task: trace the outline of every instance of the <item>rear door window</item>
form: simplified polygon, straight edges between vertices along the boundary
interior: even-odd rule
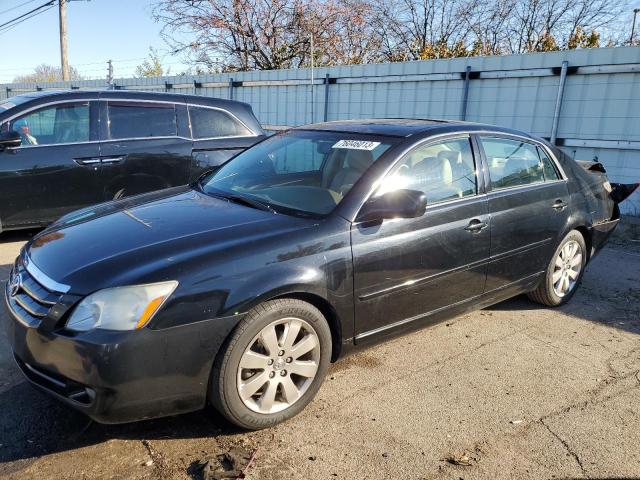
[[[491,181],[493,189],[500,189],[543,182],[544,180],[543,166],[536,146],[519,140],[499,138],[480,137],[487,159]]]
[[[192,131],[194,139],[201,139],[238,136],[247,136],[253,134],[245,126],[227,112],[218,109],[212,108],[189,106],[189,111]]]
[[[161,137],[177,136],[177,126],[175,105],[167,103],[140,103],[118,102],[108,102],[109,126],[109,139],[118,139],[146,138]]]
[[[90,141],[90,123],[89,102],[85,103],[61,104],[42,108],[12,120],[9,125],[9,129],[18,132],[22,140],[22,146],[38,146],[85,142]]]

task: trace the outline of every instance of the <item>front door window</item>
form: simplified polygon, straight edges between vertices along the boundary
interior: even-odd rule
[[[85,142],[90,141],[90,126],[89,103],[80,104],[66,104],[47,107],[27,114],[12,120],[9,124],[9,129],[18,132],[21,137],[23,146],[50,145]]]

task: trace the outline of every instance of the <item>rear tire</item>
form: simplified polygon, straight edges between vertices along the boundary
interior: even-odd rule
[[[539,286],[533,291],[527,294],[531,300],[544,305],[554,307],[567,303],[575,293],[583,276],[587,258],[587,250],[585,240],[581,233],[576,230],[572,230],[563,238],[551,259]]]
[[[215,408],[231,422],[245,429],[256,430],[273,426],[297,415],[314,397],[321,385],[330,362],[332,345],[331,334],[327,321],[319,310],[312,305],[298,299],[278,299],[263,303],[249,312],[236,328],[224,345],[214,363],[210,384],[210,399]]]

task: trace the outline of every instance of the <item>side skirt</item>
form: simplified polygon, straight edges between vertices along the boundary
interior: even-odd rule
[[[408,318],[379,328],[358,334],[353,340],[355,346],[354,350],[378,343],[389,338],[402,335],[446,320],[459,315],[490,306],[530,290],[536,286],[544,271],[541,271],[519,280],[482,294],[448,306],[413,317]]]

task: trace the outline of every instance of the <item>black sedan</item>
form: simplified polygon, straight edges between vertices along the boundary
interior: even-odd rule
[[[263,138],[264,134],[249,105],[240,102],[196,96],[148,92],[104,91],[44,91],[15,96],[0,102],[0,231],[39,227],[47,225],[64,214],[85,206],[169,187],[188,184],[209,168],[219,166],[234,155]]]
[[[11,319],[6,329],[19,366],[31,382],[101,422],[124,422],[197,410],[211,402],[228,420],[249,430],[271,426],[300,412],[318,392],[329,363],[353,351],[382,340],[525,292],[534,300],[550,307],[566,303],[576,291],[587,262],[596,254],[619,221],[618,203],[636,186],[609,185],[600,164],[579,165],[543,140],[520,132],[478,124],[419,120],[375,120],[325,123],[291,130],[262,141],[194,184],[116,201],[69,214],[27,243],[16,262],[4,294]]]

